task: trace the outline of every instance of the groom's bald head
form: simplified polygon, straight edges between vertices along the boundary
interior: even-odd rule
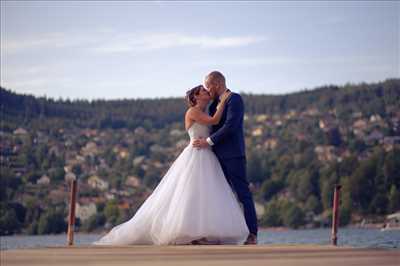
[[[221,83],[225,85],[225,78],[223,74],[221,72],[217,71],[213,71],[211,72],[206,76],[206,80],[208,80],[214,82]]]
[[[221,72],[217,71],[211,71],[205,78],[205,82],[204,82],[206,87],[209,91],[211,95],[212,98],[216,98],[224,92],[226,88],[226,81],[224,76]]]

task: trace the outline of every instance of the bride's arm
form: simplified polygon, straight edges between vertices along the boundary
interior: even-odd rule
[[[217,105],[215,114],[212,117],[201,111],[195,108],[190,108],[188,112],[189,118],[201,124],[208,125],[213,125],[218,124],[222,116],[223,111],[227,100],[229,97],[231,93],[226,93],[222,98],[219,104]]]

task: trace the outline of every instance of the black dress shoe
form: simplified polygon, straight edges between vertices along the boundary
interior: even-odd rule
[[[242,244],[247,245],[257,245],[257,235],[250,233],[247,238],[247,240]]]

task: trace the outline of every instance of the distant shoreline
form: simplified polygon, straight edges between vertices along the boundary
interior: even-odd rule
[[[282,227],[259,227],[259,231],[282,232],[301,230],[307,230],[330,229],[330,227],[326,227],[304,228],[298,228],[296,229],[288,227],[280,226]],[[381,223],[377,224],[364,224],[366,225],[362,226],[359,224],[354,224],[341,227],[339,227],[339,231],[341,229],[380,229],[384,228],[384,223]],[[61,235],[66,235],[66,231],[65,233],[53,234],[26,234],[22,233],[7,235],[0,235],[0,237],[21,236],[30,236]],[[90,232],[78,231],[75,232],[75,234],[86,235],[101,235],[106,233],[110,230],[99,230],[101,229]],[[400,228],[393,228],[393,230],[400,230]]]

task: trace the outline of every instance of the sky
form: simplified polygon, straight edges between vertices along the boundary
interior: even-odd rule
[[[373,82],[400,77],[400,2],[368,1],[287,1],[205,1],[123,1],[117,2],[97,1],[5,1],[1,0],[1,86],[16,92],[57,99],[114,99],[183,97],[188,89],[202,83],[207,73],[217,69],[225,75],[228,87],[233,91],[257,94],[284,94],[329,84],[342,85],[349,83]]]

